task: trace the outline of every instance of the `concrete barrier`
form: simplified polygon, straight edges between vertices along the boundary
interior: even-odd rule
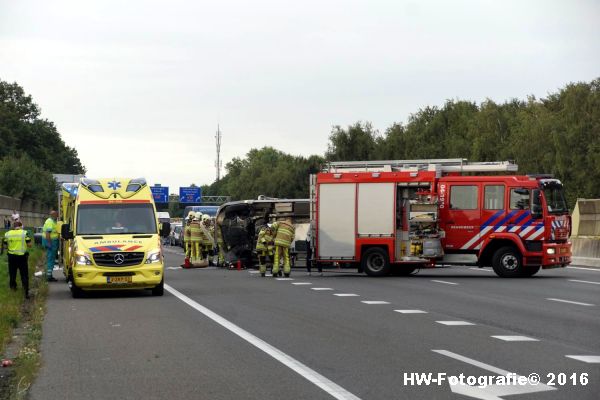
[[[18,198],[0,195],[0,222],[1,224],[6,216],[12,221],[11,217],[14,211],[18,213],[25,227],[29,227],[31,228],[41,226],[48,217],[50,209],[41,205],[40,203],[28,200],[22,201]]]
[[[578,199],[572,214],[572,235],[570,239],[572,243],[573,259],[573,264],[596,267],[600,267],[600,199]]]
[[[572,260],[572,264],[594,267],[600,267],[600,238],[586,237],[571,237],[573,255]]]

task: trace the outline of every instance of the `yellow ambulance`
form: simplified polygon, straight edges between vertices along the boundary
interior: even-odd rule
[[[170,230],[169,223],[159,224],[151,191],[144,178],[130,179],[126,178],[94,179],[82,178],[80,182],[63,184],[60,197],[62,250],[61,255],[61,263],[73,297],[80,297],[86,290],[151,289],[154,296],[164,295],[164,261],[160,236],[167,237]]]

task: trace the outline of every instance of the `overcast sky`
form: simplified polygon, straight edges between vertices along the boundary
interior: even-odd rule
[[[152,183],[161,183],[177,193],[177,186],[211,183],[215,178],[215,130],[221,124],[223,165],[233,157],[243,157],[249,149],[266,145],[297,155],[324,154],[332,125],[346,126],[359,120],[371,122],[381,133],[394,122],[405,122],[409,114],[427,105],[442,105],[447,98],[482,101],[488,98],[501,102],[514,97],[525,98],[529,93],[541,98],[570,82],[591,80],[600,76],[600,0],[493,1],[405,0],[375,1],[282,0],[214,1],[89,0],[57,1],[0,0],[0,79],[21,84],[41,108],[43,117],[55,122],[66,143],[76,148],[91,177],[144,176]]]

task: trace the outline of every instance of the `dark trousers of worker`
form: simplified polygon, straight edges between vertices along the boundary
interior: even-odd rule
[[[16,289],[17,285],[16,279],[17,271],[19,271],[21,281],[25,294],[27,294],[29,289],[29,282],[28,259],[28,255],[20,255],[8,254],[9,280],[9,285],[11,289]]]

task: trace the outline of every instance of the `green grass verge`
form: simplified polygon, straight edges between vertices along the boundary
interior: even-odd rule
[[[17,279],[18,291],[14,292],[9,289],[8,269],[6,252],[0,258],[0,354],[4,354],[7,345],[11,339],[15,328],[21,324],[23,331],[23,346],[20,350],[18,356],[14,359],[15,385],[11,391],[10,398],[15,399],[25,398],[27,389],[31,384],[39,366],[40,360],[39,348],[41,337],[42,322],[45,311],[45,301],[48,290],[47,283],[42,279],[36,279],[34,275],[37,265],[42,263],[44,259],[44,252],[42,248],[35,246],[30,251],[29,263],[30,281],[30,293],[33,288],[37,291],[24,307],[24,295],[22,290],[19,275]]]

